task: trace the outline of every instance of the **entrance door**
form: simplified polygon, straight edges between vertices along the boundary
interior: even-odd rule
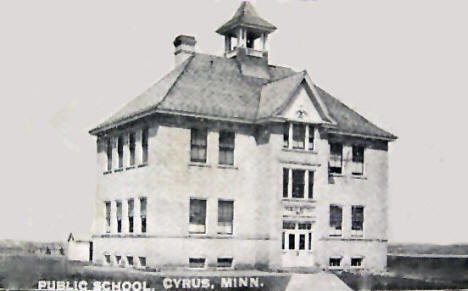
[[[312,223],[308,221],[291,221],[283,220],[282,245],[282,263],[283,267],[312,267],[314,263],[312,252],[312,232],[311,227]]]

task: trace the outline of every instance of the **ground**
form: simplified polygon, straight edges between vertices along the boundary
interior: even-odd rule
[[[285,273],[273,273],[258,271],[194,272],[148,272],[118,268],[92,266],[82,263],[70,262],[64,257],[27,254],[0,255],[0,288],[37,288],[38,281],[42,279],[51,280],[85,280],[91,282],[95,280],[100,281],[146,281],[150,287],[156,286],[163,286],[162,281],[164,277],[187,278],[191,276],[199,276],[209,279],[217,289],[220,284],[220,277],[243,277],[246,273],[251,277],[257,277],[264,287],[258,288],[252,287],[247,290],[273,290],[278,291],[286,289],[290,282],[291,276]],[[421,260],[397,260],[389,258],[389,265],[388,272],[380,274],[356,274],[345,272],[337,273],[338,277],[354,290],[367,289],[377,290],[426,289],[451,289],[468,288],[468,267],[463,264],[430,260],[425,259]],[[237,288],[223,288],[223,290],[244,290]]]

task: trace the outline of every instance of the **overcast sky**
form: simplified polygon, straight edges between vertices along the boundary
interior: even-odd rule
[[[224,40],[214,31],[233,15],[240,1],[189,0],[185,1],[42,1],[2,0],[0,4],[0,77],[2,178],[0,221],[0,238],[44,240],[64,240],[69,232],[88,233],[91,227],[93,199],[96,189],[95,164],[95,139],[86,132],[171,70],[174,63],[172,40],[179,34],[195,35],[199,52],[222,55]],[[390,147],[389,238],[391,242],[422,242],[441,243],[468,242],[467,222],[468,218],[465,167],[468,163],[466,151],[468,115],[466,111],[468,64],[468,1],[424,0],[359,1],[355,0],[277,1],[253,1],[258,13],[279,28],[270,37],[270,63],[288,66],[298,70],[306,69],[314,82],[375,123],[399,137]]]

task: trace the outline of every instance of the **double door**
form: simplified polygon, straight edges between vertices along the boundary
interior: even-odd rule
[[[312,223],[307,221],[288,221],[283,221],[282,240],[282,263],[283,267],[312,267],[314,263],[312,249],[313,251],[313,245]]]

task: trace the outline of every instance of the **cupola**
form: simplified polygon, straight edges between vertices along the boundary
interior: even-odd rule
[[[243,1],[240,6],[232,18],[215,31],[225,37],[225,56],[229,58],[236,57],[239,53],[239,51],[244,51],[246,55],[261,58],[267,58],[267,40],[270,33],[276,30],[276,27],[259,16],[250,2]]]

